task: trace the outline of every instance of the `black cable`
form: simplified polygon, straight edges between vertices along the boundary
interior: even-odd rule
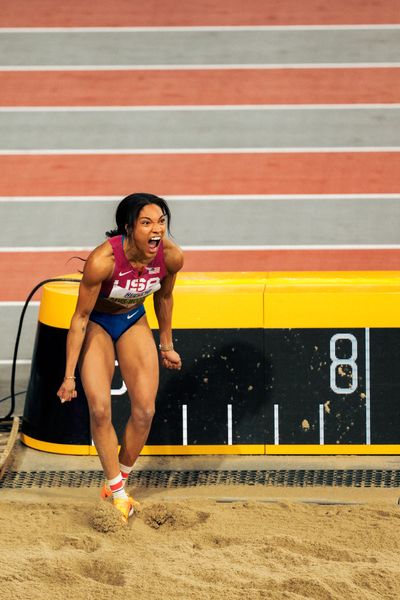
[[[12,398],[11,394],[0,399],[0,403],[4,402]],[[15,393],[15,397],[26,393],[27,391],[28,390],[25,390]]]
[[[8,420],[12,417],[15,409],[15,396],[25,392],[15,393],[15,379],[17,358],[20,338],[21,336],[22,326],[26,310],[30,301],[38,289],[47,283],[56,282],[67,282],[80,283],[80,279],[64,278],[51,278],[42,281],[35,286],[28,296],[23,307],[20,318],[17,333],[14,350],[10,386],[10,395],[0,400],[1,402],[11,398],[11,405],[10,410],[6,416],[0,418],[0,422]]]

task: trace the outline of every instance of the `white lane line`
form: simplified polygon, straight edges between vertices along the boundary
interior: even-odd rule
[[[67,27],[4,27],[0,28],[0,34],[6,33],[93,33],[114,32],[118,33],[129,32],[141,32],[145,33],[158,32],[202,32],[213,31],[217,32],[260,31],[312,31],[381,30],[396,30],[400,29],[400,24],[383,23],[381,24],[319,24],[313,25],[309,24],[295,25],[212,25],[192,26],[188,25],[182,26],[139,26]]]
[[[31,359],[17,359],[16,364],[19,365],[30,365],[32,361]],[[13,364],[13,360],[11,359],[0,359],[0,366],[6,366],[11,365]]]
[[[369,445],[371,444],[371,406],[370,383],[370,329],[366,327],[365,332],[365,385],[366,403],[365,407],[366,413],[366,444]]]
[[[375,250],[385,249],[389,250],[396,249],[400,249],[400,244],[359,244],[352,245],[344,244],[330,245],[325,245],[218,245],[199,246],[193,245],[182,245],[182,249],[188,251],[208,251],[212,250],[223,251],[231,251],[239,250],[248,251],[255,250],[253,251],[296,250],[335,250],[339,249],[346,250],[355,250],[359,249],[368,250],[377,249]]]
[[[395,199],[400,198],[400,189],[398,193],[377,193],[373,194],[369,193],[335,194],[243,194],[230,195],[228,194],[200,195],[165,195],[164,198],[169,201],[185,202],[190,201],[196,202],[203,201],[246,201],[273,200],[322,200],[337,199],[341,200],[362,199]],[[0,196],[0,203],[29,203],[86,202],[91,203],[96,202],[120,202],[121,196]]]
[[[0,107],[0,113],[25,113],[60,112],[58,113],[71,112],[164,112],[225,111],[254,111],[258,110],[262,111],[315,110],[354,110],[377,109],[400,109],[400,103],[355,103],[351,104],[345,103],[323,104],[300,104],[260,104],[206,105],[143,105],[116,106],[24,106]]]
[[[0,196],[0,203],[18,202],[27,203],[31,203],[38,202],[42,203],[75,202],[118,202],[123,198],[119,196],[14,196]],[[176,197],[173,199],[180,199],[182,198]],[[168,199],[172,199],[174,197],[168,197]],[[187,197],[188,200],[191,197]]]
[[[400,146],[390,146],[330,147],[319,146],[321,147],[290,147],[282,148],[280,147],[236,148],[161,148],[143,149],[139,148],[123,149],[40,149],[0,150],[0,156],[42,156],[54,155],[58,156],[71,155],[173,155],[230,154],[309,154],[317,153],[321,154],[332,153],[367,153],[400,152]]]
[[[212,64],[165,64],[143,65],[136,64],[102,65],[0,65],[0,71],[9,71],[13,72],[22,71],[169,71],[192,70],[256,70],[311,69],[349,69],[396,68],[400,68],[400,62],[392,61],[394,62],[369,62],[325,63],[234,63],[228,64],[224,63]]]
[[[24,306],[25,302],[26,301],[0,301],[0,307],[19,307]],[[40,305],[40,301],[30,301],[29,306],[36,306],[36,307]]]
[[[0,247],[0,253],[15,252],[27,253],[40,252],[58,252],[75,251],[73,252],[82,251],[89,251],[93,250],[94,246],[88,247],[74,247],[58,246],[60,247],[52,246],[44,246],[40,247]]]
[[[400,250],[400,244],[341,244],[311,245],[277,245],[204,245],[200,246],[194,245],[183,245],[181,246],[184,251],[263,251],[284,251],[288,250],[293,251],[303,250],[307,251],[340,250],[344,251],[351,250]],[[93,250],[94,246],[81,247],[69,246],[31,246],[27,247],[15,246],[10,247],[0,247],[0,253],[25,253],[48,252],[68,252],[89,251]]]
[[[193,245],[189,246],[182,245],[183,250],[193,251],[194,250],[199,251],[203,250],[207,251],[212,250],[219,250],[223,251],[236,250],[309,250],[334,250],[338,249],[345,250],[355,250],[359,249],[366,250],[378,250],[385,249],[387,250],[400,249],[400,244],[336,244],[314,245],[310,244],[304,245],[278,245],[243,245],[197,246]]]

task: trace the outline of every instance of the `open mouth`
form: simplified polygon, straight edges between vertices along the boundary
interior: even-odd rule
[[[157,236],[150,238],[149,243],[149,245],[151,249],[155,249],[159,246],[161,239],[161,237]]]

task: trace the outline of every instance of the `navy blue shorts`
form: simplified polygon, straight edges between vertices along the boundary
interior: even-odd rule
[[[89,317],[89,320],[98,324],[110,335],[114,342],[118,340],[122,334],[132,326],[146,313],[143,305],[131,309],[128,313],[112,314],[95,311],[92,311]]]

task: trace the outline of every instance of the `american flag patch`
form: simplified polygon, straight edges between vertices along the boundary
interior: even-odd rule
[[[160,273],[160,267],[146,267],[146,271],[147,270],[149,274],[156,274]]]

